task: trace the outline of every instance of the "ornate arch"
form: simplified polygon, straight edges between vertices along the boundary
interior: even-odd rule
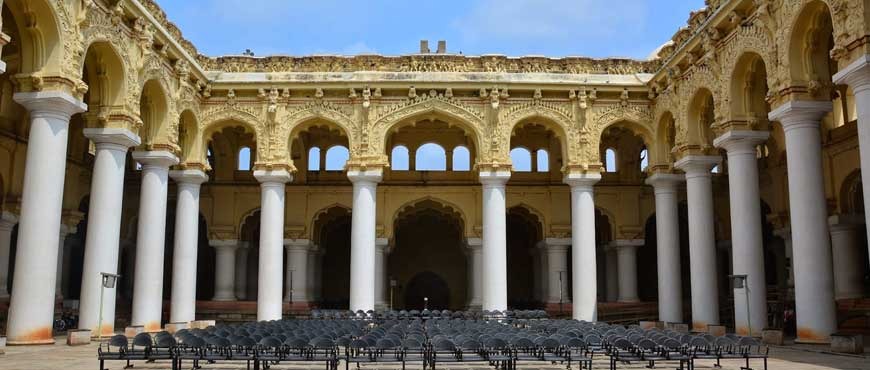
[[[542,233],[542,237],[546,237],[546,227],[548,224],[548,220],[545,216],[543,212],[541,212],[536,208],[532,206],[527,203],[520,201],[516,201],[506,205],[506,210],[509,210],[513,208],[522,208],[526,210],[530,214],[536,216],[540,225]]]
[[[86,17],[88,24],[82,31],[82,52],[76,64],[79,78],[81,77],[88,51],[93,44],[103,43],[109,46],[121,62],[123,73],[123,79],[122,100],[126,108],[133,112],[138,111],[138,93],[139,85],[131,57],[126,46],[129,42],[123,22],[113,22],[100,11],[88,11]]]
[[[515,129],[521,122],[539,119],[536,123],[543,123],[545,127],[553,130],[560,139],[562,152],[561,154],[565,162],[573,162],[571,156],[579,152],[578,143],[573,140],[568,140],[568,133],[572,131],[574,117],[571,112],[554,103],[543,102],[539,100],[534,100],[531,102],[511,106],[500,112],[499,122],[505,127],[504,132],[512,136]],[[510,139],[508,139],[501,145],[506,145],[502,150],[509,153]]]
[[[385,155],[386,151],[387,133],[393,127],[415,117],[431,114],[443,116],[449,119],[449,124],[456,124],[468,129],[477,150],[475,158],[482,158],[482,154],[486,152],[486,144],[483,131],[486,126],[484,114],[467,105],[463,104],[460,100],[441,96],[434,96],[426,95],[397,104],[379,109],[375,114],[371,128],[371,134],[374,139],[370,141],[371,151],[377,155]]]
[[[309,240],[314,241],[319,239],[316,234],[317,230],[317,223],[319,222],[320,218],[327,214],[330,210],[337,209],[341,209],[346,210],[348,214],[352,214],[352,206],[344,204],[339,202],[335,202],[322,208],[315,212],[311,218],[311,223],[310,227],[307,232],[309,236]]]
[[[35,75],[22,86],[24,91],[41,89],[44,82],[41,77],[46,76],[61,76],[74,78],[81,73],[76,71],[76,63],[82,53],[80,39],[70,40],[66,39],[79,35],[74,26],[65,2],[55,2],[43,0],[7,0],[4,4],[8,7],[18,27],[22,52],[21,73]]]
[[[461,230],[463,237],[468,236],[470,231],[467,215],[461,207],[454,203],[437,197],[429,196],[425,196],[423,197],[408,201],[396,208],[389,220],[389,224],[385,231],[391,235],[395,232],[393,229],[402,214],[412,209],[419,204],[428,201],[438,204],[445,210],[458,214],[460,219],[462,230]]]
[[[745,54],[750,53],[757,54],[762,60],[765,66],[768,70],[767,77],[768,86],[772,87],[776,84],[775,80],[776,72],[769,69],[776,68],[777,64],[777,47],[768,30],[760,24],[760,21],[756,21],[750,25],[738,27],[734,35],[722,49],[720,63],[722,67],[721,75],[732,76],[738,63]]]
[[[200,117],[199,126],[199,132],[203,135],[210,134],[217,128],[222,127],[225,122],[236,122],[241,124],[251,130],[255,135],[255,140],[258,144],[258,151],[266,148],[266,143],[261,143],[260,117],[256,114],[250,111],[234,105],[221,105],[213,109],[203,112]],[[207,141],[208,137],[204,137],[204,141]]]
[[[311,122],[318,122],[322,121],[336,126],[342,130],[348,140],[348,150],[352,156],[360,152],[360,146],[358,141],[354,135],[357,131],[357,126],[354,122],[351,112],[347,112],[339,106],[323,101],[314,101],[299,107],[293,110],[281,119],[277,127],[277,132],[274,134],[275,140],[286,139],[286,151],[274,153],[273,161],[292,164],[291,153],[293,137],[297,136],[300,129],[304,128],[305,124]]]

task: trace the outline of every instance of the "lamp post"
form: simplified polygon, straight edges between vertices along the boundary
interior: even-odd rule
[[[390,302],[389,306],[391,311],[393,309],[393,305],[394,289],[397,285],[397,281],[394,277],[390,277],[389,281],[390,283]]]
[[[110,289],[114,288],[120,275],[105,272],[101,272],[101,281],[102,281],[100,293],[100,306],[98,320],[98,337],[101,342],[102,340],[103,312],[104,292],[106,288]]]
[[[427,310],[428,308],[428,297],[424,297],[424,310]]]
[[[744,274],[741,275],[729,275],[730,280],[731,279],[734,289],[742,289],[744,290],[746,305],[746,315],[748,331],[751,338],[752,332],[750,308],[750,296],[749,287],[747,283],[748,276]]]
[[[565,271],[558,271],[559,281],[559,313],[560,317],[563,313],[564,292],[563,287],[563,273],[565,273]]]

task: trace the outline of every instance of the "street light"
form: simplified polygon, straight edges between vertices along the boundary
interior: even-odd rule
[[[563,280],[563,273],[567,272],[565,271],[558,271],[559,285],[559,315],[561,316],[563,313],[563,306],[564,296],[563,285],[564,287]]]
[[[748,335],[752,337],[750,306],[749,300],[750,298],[748,282],[748,275],[743,274],[739,275],[728,275],[732,282],[733,289],[742,289],[744,290],[746,306],[746,314]]]
[[[110,289],[115,288],[117,281],[121,276],[116,274],[111,273],[101,272],[101,285],[99,317],[98,329],[98,333],[99,340],[102,340],[103,313],[104,292],[106,288]]]

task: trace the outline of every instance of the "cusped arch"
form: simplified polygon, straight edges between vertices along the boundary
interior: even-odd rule
[[[716,122],[716,116],[721,113],[716,108],[717,98],[715,92],[719,90],[704,87],[697,87],[686,101],[686,105],[683,110],[683,119],[677,121],[677,142],[693,146],[702,147],[711,145],[713,138],[711,137],[711,126]],[[709,116],[710,110],[712,110],[713,116]]]
[[[337,209],[346,211],[348,215],[352,214],[352,206],[350,205],[338,202],[335,202],[320,209],[313,214],[311,218],[311,224],[308,230],[309,240],[315,241],[319,241],[318,228],[318,224],[321,220],[326,215],[333,210]]]
[[[736,58],[729,74],[730,78],[730,83],[724,86],[728,91],[730,104],[728,111],[731,120],[767,120],[768,108],[766,104],[766,93],[761,86],[756,86],[752,78],[757,77],[760,72],[764,77],[763,82],[769,90],[770,82],[770,74],[767,69],[768,65],[762,55],[755,51],[745,51]],[[764,105],[762,108],[756,105]]]
[[[138,105],[128,100],[130,87],[136,88],[135,79],[135,74],[131,73],[131,69],[127,62],[127,57],[122,48],[118,46],[117,41],[104,38],[88,39],[83,56],[78,62],[78,70],[83,78],[86,73],[90,79],[88,92],[90,99],[86,102],[91,108],[108,107],[122,108],[126,104],[131,108]]]
[[[827,64],[829,56],[827,50],[818,50],[821,41],[820,37],[830,35],[819,33],[823,31],[817,26],[831,27],[831,36],[844,31],[837,28],[845,26],[833,22],[831,8],[824,0],[812,0],[796,4],[789,4],[793,9],[793,18],[786,20],[788,29],[784,30],[786,35],[785,51],[783,54],[792,84],[804,84],[816,79],[824,79],[831,76],[819,76],[819,72],[831,73],[830,65],[828,71],[818,71],[822,63]],[[813,55],[807,55],[809,51]]]
[[[536,217],[538,222],[539,222],[542,233],[544,233],[545,228],[548,223],[546,218],[543,212],[539,211],[537,208],[532,206],[527,203],[518,200],[511,203],[507,204],[506,208],[509,213],[511,209],[523,209],[532,215]]]
[[[485,145],[483,130],[485,126],[485,122],[483,114],[459,102],[452,99],[436,97],[437,98],[423,98],[414,100],[401,106],[393,107],[386,113],[374,120],[372,127],[374,152],[386,155],[386,145],[389,138],[387,134],[399,126],[410,122],[417,118],[426,117],[431,117],[442,119],[450,125],[455,125],[464,129],[472,139],[476,152],[473,158],[480,158],[481,153],[486,152],[482,145]]]
[[[243,228],[250,218],[251,218],[261,210],[261,207],[258,205],[250,208],[242,213],[238,221],[237,226],[236,233],[238,234],[238,238],[241,239],[242,237]]]
[[[72,76],[78,76],[81,69],[73,72],[74,64],[66,65],[67,60],[66,55],[71,53],[75,44],[65,39],[66,35],[71,34],[72,30],[65,29],[71,24],[72,20],[64,2],[55,3],[44,0],[7,0],[2,4],[7,6],[14,19],[20,39],[21,51],[21,68],[20,73],[32,73],[37,72],[42,76],[68,73]]]
[[[465,212],[458,204],[445,200],[442,198],[431,196],[426,196],[414,199],[406,202],[396,208],[389,220],[390,224],[386,225],[390,233],[393,233],[393,229],[400,219],[402,215],[411,211],[416,207],[427,202],[438,204],[440,207],[439,211],[441,211],[458,215],[461,226],[460,224],[462,236],[468,236],[469,229],[468,224],[468,218]]]
[[[231,107],[223,107],[220,109],[204,113],[201,117],[199,129],[206,141],[209,137],[217,131],[223,128],[233,124],[242,126],[254,133],[256,142],[260,142],[259,127],[259,117],[249,112]]]
[[[569,164],[571,158],[571,154],[578,152],[574,146],[577,144],[568,140],[568,132],[570,132],[573,120],[568,114],[552,107],[541,104],[522,107],[515,111],[510,112],[501,118],[507,129],[506,131],[512,136],[517,127],[523,124],[530,123],[539,124],[543,126],[554,133],[559,139],[563,161]],[[505,140],[506,144],[509,148],[502,148],[505,152],[509,152],[510,140]]]
[[[670,164],[671,156],[671,152],[675,146],[676,125],[673,113],[669,110],[665,110],[660,113],[656,120],[655,139],[649,149],[651,165],[666,165]]]
[[[282,125],[282,132],[280,137],[287,137],[287,142],[286,153],[276,153],[276,160],[281,162],[292,163],[292,147],[294,139],[298,137],[300,133],[312,127],[319,126],[335,127],[339,129],[348,142],[348,149],[350,153],[356,152],[359,145],[353,137],[353,121],[348,117],[342,114],[334,112],[315,109],[307,109],[301,113],[293,114],[287,118]],[[281,156],[286,156],[286,158],[281,158]],[[328,148],[321,148],[325,150]]]

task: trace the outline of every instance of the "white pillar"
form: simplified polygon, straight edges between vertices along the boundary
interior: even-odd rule
[[[169,167],[178,163],[178,159],[174,154],[163,151],[137,151],[132,154],[134,160],[142,164],[142,175],[140,195],[136,254],[134,274],[132,318],[131,322],[132,326],[143,326],[146,332],[160,331],[163,305],[163,277],[166,215]]]
[[[200,192],[201,184],[208,180],[208,177],[202,170],[191,170],[170,171],[170,177],[177,183],[178,193],[176,207],[174,237],[170,315],[170,322],[176,323],[195,321],[197,256],[199,241],[199,224]]]
[[[55,296],[58,299],[63,299],[63,282],[64,260],[66,245],[66,239],[69,234],[76,232],[76,227],[61,224],[60,227],[58,246],[57,266],[56,273]],[[0,265],[0,269],[6,266]]]
[[[848,84],[852,89],[854,95],[857,115],[857,127],[859,143],[859,153],[860,157],[861,173],[870,173],[870,55],[864,54],[855,61],[841,70],[833,76],[833,81],[838,84]],[[864,204],[870,204],[870,181],[862,181]],[[870,211],[865,211],[865,225],[870,225]],[[870,226],[867,229],[868,236],[867,240],[870,240]]]
[[[638,247],[644,245],[644,239],[634,239],[630,240],[614,240],[612,244],[616,250],[619,275],[618,280],[619,289],[618,302],[630,303],[639,302],[637,291],[638,278],[637,277],[637,260],[636,251]]]
[[[324,251],[319,249],[315,255],[316,260],[315,267],[315,273],[314,296],[315,300],[319,301],[322,297],[322,273],[323,259]]]
[[[864,266],[866,262],[863,258],[861,248],[860,233],[864,219],[859,215],[834,215],[829,217],[830,230],[833,255],[833,264],[835,291],[835,299],[861,298],[864,294]]]
[[[683,322],[681,269],[680,252],[680,238],[677,196],[677,184],[685,181],[685,176],[676,174],[656,173],[649,177],[646,182],[654,187],[656,212],[655,216],[656,226],[656,242],[658,285],[658,304],[659,320],[665,322],[679,323]]]
[[[827,204],[824,191],[822,164],[820,121],[832,108],[832,102],[789,101],[768,114],[771,121],[780,121],[784,131],[786,144],[791,227],[793,243],[795,279],[795,298],[798,342],[811,343],[826,343],[830,341],[830,334],[837,330],[836,311],[833,292],[832,256],[827,223]]]
[[[593,172],[585,173],[569,173],[564,180],[571,188],[571,208],[572,262],[573,318],[576,320],[597,321],[597,280],[595,226],[594,184],[601,180],[601,174]]]
[[[708,325],[719,325],[719,310],[714,215],[711,172],[712,168],[721,162],[720,156],[700,156],[690,155],[682,158],[675,163],[675,167],[684,170],[687,183],[689,241],[690,247],[690,266],[692,310],[692,331],[706,332]]]
[[[605,287],[605,298],[607,302],[616,302],[619,298],[619,281],[618,258],[616,248],[608,244],[603,247],[605,255],[605,274],[606,278]]]
[[[382,310],[386,308],[387,304],[385,295],[387,266],[386,265],[386,256],[389,252],[388,238],[376,238],[376,250],[375,273],[376,282],[375,283],[375,295],[376,299],[375,304],[376,309]]]
[[[506,240],[506,208],[505,185],[512,173],[508,170],[497,170],[482,170],[479,175],[479,180],[483,184],[482,201],[483,206],[482,215],[483,226],[482,251],[483,264],[482,271],[482,309],[490,311],[505,311],[507,307],[507,263]]]
[[[714,145],[727,150],[729,185],[732,244],[732,275],[746,275],[745,288],[734,289],[733,294],[736,333],[740,335],[761,336],[761,331],[767,327],[767,293],[765,277],[760,196],[758,176],[757,153],[757,146],[767,140],[770,134],[765,131],[744,131],[732,130],[715,139]]]
[[[114,331],[116,296],[117,289],[105,289],[102,299],[102,323],[99,322],[102,280],[101,273],[117,274],[123,193],[126,157],[128,149],[141,143],[139,137],[127,129],[111,128],[85,128],[83,134],[95,143],[96,151],[91,186],[88,222],[79,310],[79,329],[90,329],[93,336],[112,335]],[[129,279],[133,277],[125,276],[120,279]]]
[[[376,217],[377,185],[382,177],[382,169],[371,169],[369,170],[349,170],[347,176],[353,184],[353,197],[351,243],[350,290],[350,298],[349,307],[351,311],[366,311],[375,309],[375,267]]]
[[[52,331],[54,316],[54,290],[56,267],[57,241],[60,225],[70,116],[88,109],[86,105],[67,93],[58,91],[16,93],[12,98],[28,110],[30,119],[22,192],[20,217],[17,241],[16,266],[13,291],[9,307],[6,333],[9,344],[26,344],[53,343]]]
[[[286,284],[285,301],[289,301],[296,305],[303,306],[307,306],[309,302],[309,298],[307,289],[308,285],[308,256],[311,243],[308,239],[289,239],[284,241],[287,252],[287,269],[285,274]]]
[[[9,293],[7,290],[11,243],[11,237],[12,231],[18,220],[17,216],[4,210],[0,215],[0,301],[5,300],[9,297]]]
[[[469,254],[469,262],[471,272],[468,277],[469,281],[470,299],[468,306],[468,310],[480,310],[482,306],[483,272],[483,253],[482,248],[483,242],[481,238],[467,238],[466,243]]]
[[[546,303],[549,293],[548,289],[549,287],[549,282],[547,277],[547,273],[549,270],[549,266],[547,252],[547,246],[545,241],[539,241],[536,246],[536,251],[538,254],[538,260],[540,273],[539,286],[539,298],[541,302]],[[570,278],[570,272],[565,278]]]
[[[571,245],[571,239],[567,238],[547,238],[543,241],[546,245],[546,254],[548,269],[545,274],[548,284],[553,289],[549,289],[546,301],[547,305],[557,307],[559,303],[571,303],[568,290],[568,280],[571,275],[567,268],[567,252]]]
[[[233,240],[209,240],[210,246],[214,248],[216,253],[215,268],[215,292],[212,301],[236,301],[235,290],[235,286],[236,278],[235,274],[236,266],[236,252],[239,247],[239,240],[231,239]]]
[[[783,240],[784,248],[784,252],[786,260],[787,278],[787,282],[786,282],[788,290],[787,295],[789,299],[794,300],[794,263],[791,233],[791,228],[787,226],[774,230],[774,234]]]
[[[239,241],[238,243],[239,247],[236,249],[234,278],[235,276],[234,286],[235,298],[242,301],[247,300],[247,263],[248,265],[249,242],[245,241]]]
[[[260,230],[257,311],[257,321],[280,320],[282,317],[282,297],[283,273],[282,269],[283,257],[285,200],[285,183],[292,181],[292,176],[287,170],[256,170],[253,175],[261,184],[261,223]]]
[[[316,295],[315,291],[316,285],[317,261],[317,255],[319,252],[318,246],[312,243],[309,248],[307,255],[307,273],[306,284],[307,294],[309,301],[313,303],[316,302]]]

